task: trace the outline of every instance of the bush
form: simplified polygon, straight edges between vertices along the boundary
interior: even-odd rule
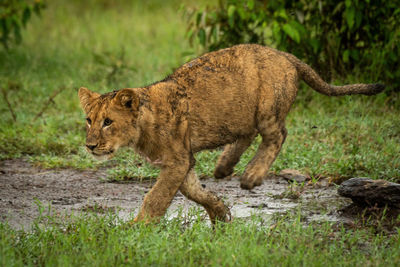
[[[11,41],[18,44],[22,41],[21,31],[22,27],[25,27],[27,23],[30,18],[32,13],[39,15],[41,10],[45,7],[43,0],[36,0],[32,1],[28,0],[0,0],[0,41],[3,46],[7,49]]]
[[[363,77],[367,81],[376,81],[380,80],[386,83],[390,90],[400,90],[400,69],[399,65],[400,57],[400,34],[400,5],[394,1],[388,1],[383,4],[377,0],[345,0],[337,1],[303,0],[299,1],[291,0],[272,0],[268,1],[252,0],[220,0],[218,7],[190,11],[186,13],[189,19],[188,36],[192,44],[196,40],[207,50],[213,50],[241,43],[250,43],[267,44],[282,50],[290,52],[313,66],[327,80],[340,77],[346,77],[350,74]]]

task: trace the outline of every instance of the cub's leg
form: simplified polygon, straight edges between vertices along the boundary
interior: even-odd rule
[[[228,176],[233,173],[234,166],[238,163],[242,154],[251,144],[256,134],[238,139],[235,143],[226,145],[223,152],[219,158],[217,164],[217,166],[214,172],[214,178],[220,179]]]
[[[206,210],[209,215],[210,219],[213,224],[217,221],[230,222],[230,213],[229,208],[225,206],[223,202],[215,195],[211,192],[205,189],[201,186],[200,182],[195,173],[193,167],[189,172],[179,189],[187,198],[203,206]]]
[[[152,188],[146,195],[138,215],[137,216],[134,221],[143,221],[148,222],[157,220],[164,215],[179,188],[183,182],[190,168],[190,157],[180,157],[178,153],[174,158],[174,161],[170,160],[168,165],[162,168],[155,184]]]
[[[254,158],[250,162],[247,166],[245,172],[241,178],[240,184],[241,188],[246,189],[251,189],[257,186],[261,185],[262,181],[264,177],[267,173],[269,168],[275,159],[279,152],[286,137],[287,133],[285,126],[280,126],[276,124],[273,124],[259,130],[262,137],[262,141]]]

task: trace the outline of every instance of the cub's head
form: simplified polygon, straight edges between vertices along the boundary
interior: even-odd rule
[[[136,93],[131,89],[124,89],[101,95],[81,86],[78,93],[80,99],[80,103],[86,115],[86,150],[97,158],[111,158],[118,148],[129,145],[134,140],[137,133],[135,126],[138,114],[139,99]]]

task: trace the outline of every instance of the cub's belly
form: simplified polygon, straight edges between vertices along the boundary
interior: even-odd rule
[[[239,138],[253,134],[255,131],[254,114],[250,115],[250,114],[229,114],[232,116],[220,116],[216,114],[213,116],[202,116],[198,114],[196,115],[190,116],[189,123],[189,131],[192,151],[197,152],[206,149],[211,149],[235,142]]]

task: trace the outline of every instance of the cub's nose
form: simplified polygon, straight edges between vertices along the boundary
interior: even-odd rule
[[[97,144],[95,145],[90,145],[86,144],[86,147],[91,150],[93,151],[97,146]]]

